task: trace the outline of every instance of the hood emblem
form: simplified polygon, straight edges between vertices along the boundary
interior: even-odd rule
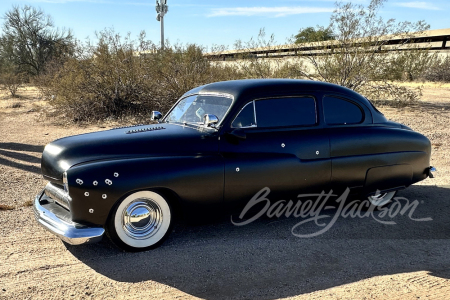
[[[154,131],[158,130],[162,130],[167,129],[161,126],[157,126],[159,127],[150,127],[138,129],[126,131],[125,133],[127,134],[131,134],[143,132]]]

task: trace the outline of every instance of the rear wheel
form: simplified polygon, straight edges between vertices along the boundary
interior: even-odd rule
[[[170,234],[173,223],[172,216],[173,216],[171,207],[168,201],[159,194],[151,191],[140,191],[130,195],[117,205],[107,224],[107,230],[110,238],[118,247],[127,251],[144,251],[158,247],[167,237]]]

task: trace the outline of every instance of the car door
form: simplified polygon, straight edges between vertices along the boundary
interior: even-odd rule
[[[271,192],[270,197],[274,200],[289,199],[296,199],[299,193],[320,192],[328,187],[330,181],[331,171],[328,136],[322,127],[317,113],[318,109],[316,97],[308,95],[301,95],[294,97],[286,97],[262,99],[257,99],[246,103],[232,121],[230,127],[220,140],[220,152],[224,158],[225,170],[224,198],[226,203],[247,203],[257,192],[266,187],[270,188]]]

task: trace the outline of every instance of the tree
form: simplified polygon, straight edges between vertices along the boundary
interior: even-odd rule
[[[305,59],[309,62],[310,68],[299,63],[296,71],[297,76],[302,76],[309,79],[325,81],[338,84],[347,87],[363,94],[373,100],[383,100],[394,99],[404,103],[418,98],[418,94],[396,85],[391,81],[399,79],[398,74],[408,73],[409,78],[422,69],[424,65],[430,64],[433,58],[427,49],[421,49],[414,43],[414,35],[420,34],[430,27],[421,21],[415,23],[407,22],[397,22],[393,19],[385,20],[378,16],[378,11],[387,0],[371,0],[368,6],[340,2],[336,4],[336,8],[331,16],[329,29],[335,34],[336,41],[326,41],[320,42],[320,49],[309,52]],[[394,36],[403,42],[397,45],[387,45],[388,40]],[[409,65],[414,61],[414,66]]]
[[[0,56],[8,60],[17,67],[18,72],[23,72],[33,76],[38,75],[44,70],[46,63],[55,59],[60,59],[72,55],[74,50],[73,36],[70,30],[61,29],[55,28],[54,24],[50,16],[46,14],[41,10],[27,5],[22,7],[15,6],[4,15],[4,22],[0,39]]]
[[[8,58],[4,56],[0,56],[0,89],[6,90],[10,93],[13,98],[17,96],[17,91],[22,85],[24,81],[24,75],[18,71],[16,66],[14,66]]]
[[[325,28],[321,26],[318,26],[316,30],[314,27],[308,27],[300,29],[298,34],[294,36],[295,38],[295,43],[297,44],[301,43],[316,42],[322,41],[333,40],[335,39],[334,35],[331,29],[329,28]]]
[[[248,79],[259,78],[284,78],[289,75],[285,72],[288,68],[286,62],[282,59],[276,58],[277,53],[282,46],[277,46],[275,43],[275,37],[272,33],[267,39],[264,27],[261,28],[256,39],[252,37],[248,42],[242,42],[241,40],[237,40],[234,45],[234,49],[238,52],[235,56],[235,64],[239,73],[240,73],[241,77]],[[271,53],[271,55],[265,55],[258,52],[263,49]]]

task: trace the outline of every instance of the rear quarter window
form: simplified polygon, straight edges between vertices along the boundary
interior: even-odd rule
[[[356,104],[349,100],[341,98],[330,96],[325,96],[323,99],[324,114],[325,122],[330,125],[344,125],[357,124],[361,123],[364,119],[364,115],[362,109]]]

